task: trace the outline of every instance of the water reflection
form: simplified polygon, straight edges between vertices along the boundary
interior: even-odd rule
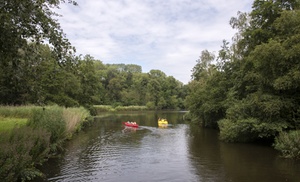
[[[288,163],[288,160],[283,159],[279,157],[278,153],[270,147],[261,146],[252,144],[241,144],[237,145],[233,144],[221,144],[221,153],[222,161],[227,174],[229,179],[233,181],[247,181],[252,182],[258,179],[262,181],[270,181],[274,182],[289,181],[300,181],[299,170],[296,176],[286,173],[286,172],[290,171],[292,172],[296,166],[289,168],[281,168],[281,165]]]
[[[293,161],[280,158],[277,152],[270,147],[257,145],[258,144],[233,144],[220,142],[218,139],[218,133],[214,130],[191,127],[190,132],[189,145],[190,161],[193,168],[201,181],[240,182],[240,181],[247,182],[259,181],[268,182],[279,182],[286,181],[295,182],[300,181],[300,165],[299,161]]]
[[[218,140],[218,135],[217,131],[210,129],[202,129],[196,126],[192,126],[194,127],[190,127],[189,134],[189,157],[194,173],[196,173],[201,181],[224,181],[225,175],[224,169],[222,165],[220,151],[220,144]]]

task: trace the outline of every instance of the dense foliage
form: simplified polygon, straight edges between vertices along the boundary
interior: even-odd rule
[[[290,130],[298,130],[300,125],[300,30],[300,16],[299,1],[293,0],[286,0],[282,1],[272,0],[254,0],[251,13],[243,13],[239,12],[237,17],[230,20],[231,26],[238,30],[230,47],[228,42],[224,41],[216,60],[214,55],[207,51],[203,51],[193,70],[193,81],[189,83],[189,86],[191,94],[187,97],[186,103],[192,115],[197,121],[201,121],[206,126],[218,127],[220,130],[220,138],[226,141],[236,141],[245,142],[261,140],[266,140],[271,141],[282,132]]]
[[[0,104],[5,105],[19,105],[28,104],[43,105],[56,104],[69,107],[74,106],[81,106],[90,107],[93,105],[110,105],[117,106],[140,105],[147,106],[152,109],[176,109],[184,107],[183,102],[187,90],[182,83],[178,81],[172,76],[167,76],[159,70],[152,70],[148,73],[142,73],[142,66],[129,64],[129,65],[122,64],[106,65],[99,60],[95,60],[91,55],[81,56],[75,56],[75,49],[69,42],[59,24],[54,17],[59,15],[52,11],[54,8],[58,8],[60,3],[64,3],[64,0],[39,1],[27,0],[22,1],[16,0],[5,0],[0,2]],[[76,5],[76,2],[70,0],[67,2]]]
[[[62,150],[64,141],[70,138],[75,132],[79,131],[84,124],[88,123],[89,113],[85,108],[66,108],[55,106],[40,107],[34,106],[26,106],[10,107],[0,107],[1,113],[3,113],[8,110],[12,110],[6,115],[10,115],[7,117],[24,117],[24,113],[28,118],[28,122],[22,126],[18,126],[13,129],[0,131],[0,177],[1,181],[28,181],[43,174],[35,167],[44,163],[48,158]]]

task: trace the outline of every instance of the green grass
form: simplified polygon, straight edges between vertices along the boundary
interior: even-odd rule
[[[109,105],[94,105],[93,108],[95,109],[96,113],[101,112],[111,112],[116,110],[111,106]]]
[[[57,106],[47,106],[43,107],[35,106],[0,106],[0,178],[3,181],[21,181],[30,180],[43,174],[35,167],[41,164],[50,157],[59,154],[59,152],[63,151],[63,145],[66,140],[71,138],[72,134],[80,130],[90,117],[89,111],[84,108],[65,108]]]
[[[149,110],[147,106],[118,106],[114,109],[117,111],[142,111]]]
[[[0,106],[0,117],[17,118],[30,118],[32,113],[32,109],[37,108],[41,108],[38,106]]]
[[[6,118],[0,117],[0,132],[7,131],[9,131],[16,127],[18,127],[26,125],[27,121],[27,119],[25,118]]]
[[[108,105],[95,105],[93,106],[93,110],[94,110],[96,115],[98,115],[103,112],[107,112],[124,111],[142,111],[151,110],[146,106],[119,106],[115,107]]]

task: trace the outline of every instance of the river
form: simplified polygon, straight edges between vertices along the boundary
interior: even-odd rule
[[[77,135],[73,139],[67,143],[65,152],[60,159],[51,160],[44,165],[41,170],[45,173],[46,177],[45,181],[58,182],[85,181],[100,182],[164,182],[168,181],[173,182],[261,182],[293,182],[300,181],[300,162],[286,159],[282,159],[276,151],[270,147],[253,144],[230,144],[218,141],[218,134],[217,130],[199,128],[185,123],[183,120],[183,112],[128,112],[126,113],[105,113],[97,118],[93,124]],[[138,129],[122,126],[123,121],[136,121],[140,126]],[[168,118],[169,126],[161,128],[157,126],[157,118]]]

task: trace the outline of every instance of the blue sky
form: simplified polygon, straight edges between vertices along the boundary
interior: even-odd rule
[[[77,0],[79,6],[74,6],[67,4],[62,4],[57,12],[63,16],[58,19],[67,37],[77,50],[77,54],[90,55],[106,64],[120,63],[129,64],[136,64],[142,66],[143,72],[148,72],[152,69],[158,69],[164,72],[168,76],[172,76],[176,79],[186,84],[191,80],[191,71],[200,55],[201,51],[206,49],[216,53],[220,48],[223,39],[230,41],[235,32],[229,25],[230,18],[236,16],[238,11],[245,12],[250,12],[253,1],[247,0],[138,0]]]

